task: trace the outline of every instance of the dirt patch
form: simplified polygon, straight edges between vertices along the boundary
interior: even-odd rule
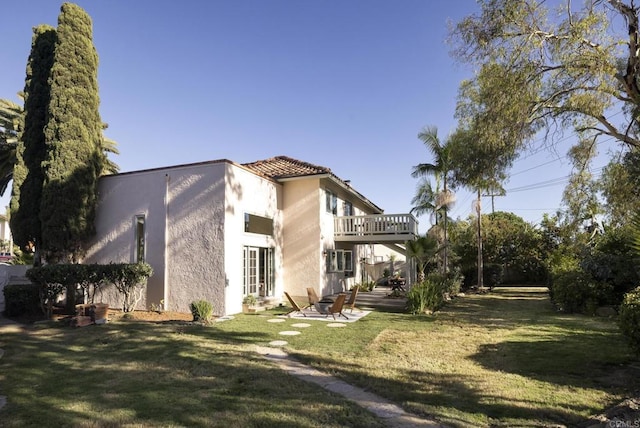
[[[171,321],[193,321],[193,317],[191,313],[186,313],[167,311],[146,311],[138,310],[128,313],[124,313],[119,310],[111,310],[110,308],[108,315],[109,322],[124,317],[140,321],[158,322]]]
[[[593,418],[580,425],[581,428],[614,427],[636,427],[640,426],[640,397],[637,397],[628,399],[609,409],[604,413]]]
[[[108,321],[112,321],[117,320],[123,317],[139,321],[158,322],[174,321],[189,322],[193,321],[193,317],[191,313],[185,313],[169,311],[157,311],[137,310],[130,313],[126,314],[120,310],[112,309],[108,309]],[[43,314],[29,314],[13,317],[6,317],[21,324],[30,324],[48,320]],[[52,316],[52,320],[64,322],[66,321],[71,322],[72,315],[65,314],[57,308]]]

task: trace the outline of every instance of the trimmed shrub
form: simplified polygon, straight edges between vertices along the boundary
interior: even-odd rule
[[[193,316],[193,322],[200,322],[209,323],[213,316],[213,306],[210,302],[203,300],[199,300],[191,303],[190,305],[190,309]]]
[[[72,290],[79,286],[85,290],[93,304],[95,295],[104,284],[114,284],[115,288],[122,294],[124,312],[132,312],[142,296],[147,280],[153,272],[151,266],[145,263],[133,264],[121,263],[117,264],[100,265],[96,264],[89,265],[77,264],[55,264],[36,267],[27,270],[26,275],[31,281],[39,285],[40,289],[40,303],[45,313],[51,316],[53,304],[65,289]]]
[[[36,284],[9,284],[4,287],[3,292],[5,299],[5,315],[9,317],[42,313],[40,303],[40,286]]]
[[[153,273],[152,267],[146,263],[140,263],[132,264],[122,263],[120,264],[112,264],[104,266],[104,280],[114,284],[115,288],[122,294],[122,308],[123,312],[130,312],[134,311],[137,304],[141,299],[148,279]]]
[[[640,354],[640,288],[639,286],[625,295],[619,309],[619,324],[621,331],[627,338],[631,346],[636,353]]]

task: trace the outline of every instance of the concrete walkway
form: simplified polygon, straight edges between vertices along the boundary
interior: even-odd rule
[[[405,411],[398,406],[378,396],[351,385],[333,376],[307,366],[290,358],[282,349],[256,346],[256,351],[266,359],[274,363],[282,370],[307,382],[314,383],[327,390],[341,395],[360,406],[371,412],[386,422],[389,427],[396,428],[435,427],[444,427],[435,421],[420,418]]]

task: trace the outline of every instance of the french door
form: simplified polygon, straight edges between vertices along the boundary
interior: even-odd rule
[[[273,248],[252,247],[244,246],[243,265],[244,269],[243,282],[243,295],[250,295],[266,297],[274,295],[274,269]]]

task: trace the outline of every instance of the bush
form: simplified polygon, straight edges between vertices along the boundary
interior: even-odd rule
[[[621,331],[628,339],[631,347],[640,355],[640,288],[639,286],[625,295],[622,303],[619,309],[619,324]]]
[[[123,312],[133,311],[137,303],[141,298],[147,279],[152,273],[152,267],[145,263],[132,264],[122,263],[104,265],[58,264],[35,267],[27,270],[26,275],[29,279],[40,286],[40,302],[44,312],[51,316],[53,302],[65,289],[74,291],[77,286],[83,287],[93,302],[95,293],[103,284],[112,283],[123,296]],[[90,295],[89,290],[94,290]]]
[[[42,313],[40,303],[40,286],[36,284],[9,284],[4,287],[3,292],[5,299],[5,315],[11,317],[15,316],[32,315]]]
[[[361,283],[356,283],[353,288],[358,288],[359,291],[364,292],[368,292],[372,291],[375,287],[376,283],[373,281],[369,281]]]
[[[191,303],[190,305],[190,309],[193,316],[193,322],[200,322],[209,323],[213,316],[213,306],[210,302],[203,300],[199,300]]]
[[[424,313],[429,311],[434,312],[441,308],[445,301],[445,294],[450,286],[448,279],[442,275],[436,274],[431,274],[423,282],[412,287],[407,294],[407,301],[408,309],[411,313],[416,314]]]
[[[131,264],[123,263],[121,264],[112,264],[104,266],[105,271],[104,274],[105,281],[113,283],[115,287],[122,295],[122,308],[123,312],[130,312],[134,311],[137,304],[141,299],[148,279],[153,273],[152,267],[146,263],[141,263]]]
[[[597,307],[607,303],[608,299],[612,291],[612,285],[606,282],[594,280],[590,274],[579,269],[567,271],[555,275],[549,288],[551,300],[561,311],[571,313],[581,313],[594,314]]]
[[[497,263],[488,263],[483,266],[483,285],[492,288],[499,285],[503,282],[504,273],[504,269],[502,265]]]

